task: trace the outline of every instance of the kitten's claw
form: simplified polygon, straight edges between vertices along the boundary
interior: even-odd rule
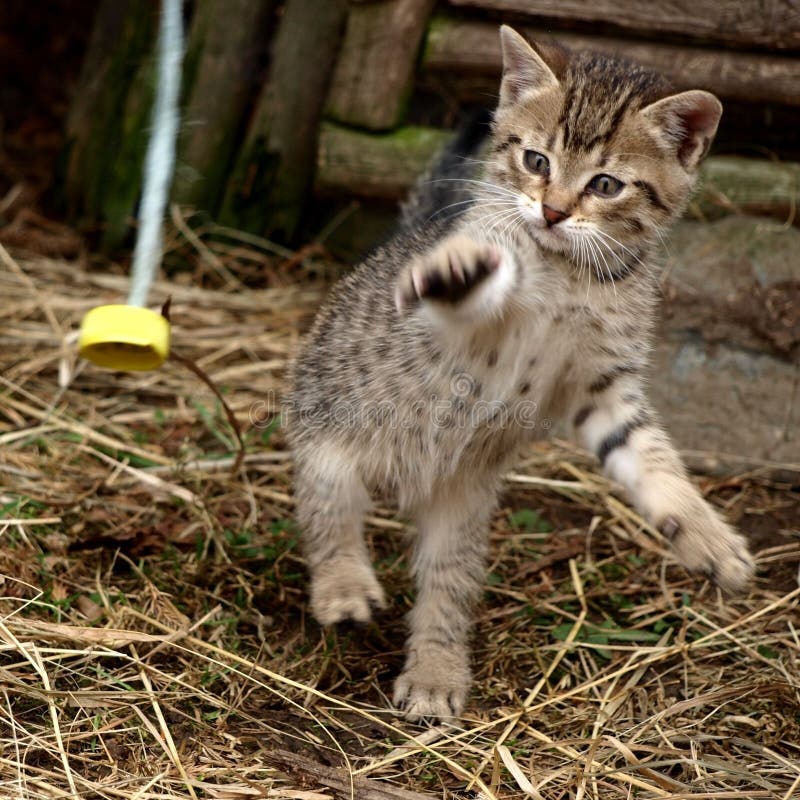
[[[454,304],[460,302],[478,285],[499,268],[502,255],[495,246],[477,242],[461,233],[450,237],[428,253],[413,260],[405,267],[398,280],[395,292],[395,301],[398,312],[402,313],[413,304],[423,299],[427,299]]]

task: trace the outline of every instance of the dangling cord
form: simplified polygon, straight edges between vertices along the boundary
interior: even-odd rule
[[[158,42],[158,81],[151,123],[152,130],[146,155],[139,219],[139,227],[134,251],[131,281],[128,304],[141,307],[145,306],[149,289],[162,256],[163,238],[162,227],[174,168],[179,116],[179,103],[183,46],[182,0],[164,0]]]
[[[158,82],[152,117],[152,131],[146,154],[138,233],[135,246],[128,304],[143,307],[162,256],[163,242],[163,222],[174,168],[179,119],[181,68],[184,45],[182,14],[182,0],[164,0],[158,42]],[[232,468],[234,474],[240,469],[245,453],[245,446],[238,421],[222,394],[208,375],[189,358],[178,353],[172,348],[170,359],[186,367],[205,383],[220,401],[240,446]],[[169,298],[162,308],[162,316],[169,320]]]
[[[179,353],[172,349],[169,358],[187,368],[211,390],[220,402],[226,414],[229,423],[235,434],[239,448],[231,468],[231,474],[235,475],[242,466],[246,450],[238,420],[222,394],[208,374],[191,359]],[[169,322],[169,315],[171,299],[169,297],[162,307],[161,313]]]

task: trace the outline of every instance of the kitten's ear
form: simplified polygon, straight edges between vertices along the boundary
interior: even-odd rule
[[[500,105],[517,102],[524,93],[531,89],[540,89],[559,85],[558,78],[539,53],[518,33],[507,25],[503,25],[500,30],[503,59],[503,73],[500,96]]]
[[[706,155],[717,129],[722,112],[722,104],[713,94],[699,90],[691,90],[664,98],[644,108],[641,113],[658,127],[676,147],[676,156],[687,170],[694,170]]]

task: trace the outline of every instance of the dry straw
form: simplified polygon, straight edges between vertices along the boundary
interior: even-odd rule
[[[380,503],[369,521],[370,542],[392,602],[386,617],[363,632],[322,632],[307,615],[304,572],[292,518],[291,459],[274,424],[287,360],[320,300],[331,266],[314,246],[298,258],[258,239],[195,222],[174,209],[166,262],[193,266],[192,281],[156,282],[154,303],[171,294],[175,344],[214,378],[242,422],[248,447],[244,469],[231,476],[235,440],[214,396],[185,371],[169,364],[159,374],[114,375],[76,361],[69,342],[82,314],[99,300],[114,300],[126,287],[124,271],[109,265],[67,263],[0,251],[0,508],[0,798],[225,798],[416,800],[423,798],[575,798],[776,798],[800,797],[800,647],[797,576],[800,494],[759,468],[728,480],[701,480],[702,489],[755,537],[761,574],[750,595],[731,598],[664,561],[663,543],[623,501],[585,455],[560,442],[534,449],[513,474],[493,531],[491,563],[475,641],[476,683],[466,717],[457,724],[428,729],[407,724],[393,713],[384,695],[402,662],[403,614],[412,600],[404,565],[406,523]],[[234,289],[256,281],[268,289]]]

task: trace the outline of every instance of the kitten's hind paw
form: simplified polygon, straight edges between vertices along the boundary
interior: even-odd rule
[[[405,267],[398,280],[395,292],[395,301],[398,312],[402,313],[419,300],[428,299],[453,304],[459,303],[500,266],[502,255],[499,249],[491,245],[477,242],[464,234],[453,234],[428,253],[413,260]]]
[[[466,654],[447,651],[441,648],[432,647],[410,661],[395,682],[393,702],[410,721],[419,721],[425,719],[446,721],[458,717],[463,710],[467,697],[471,680]]]
[[[354,559],[333,559],[320,565],[313,570],[311,585],[311,605],[314,616],[321,625],[326,626],[344,622],[353,622],[364,625],[370,621],[374,612],[385,607],[385,595],[370,565]]]

